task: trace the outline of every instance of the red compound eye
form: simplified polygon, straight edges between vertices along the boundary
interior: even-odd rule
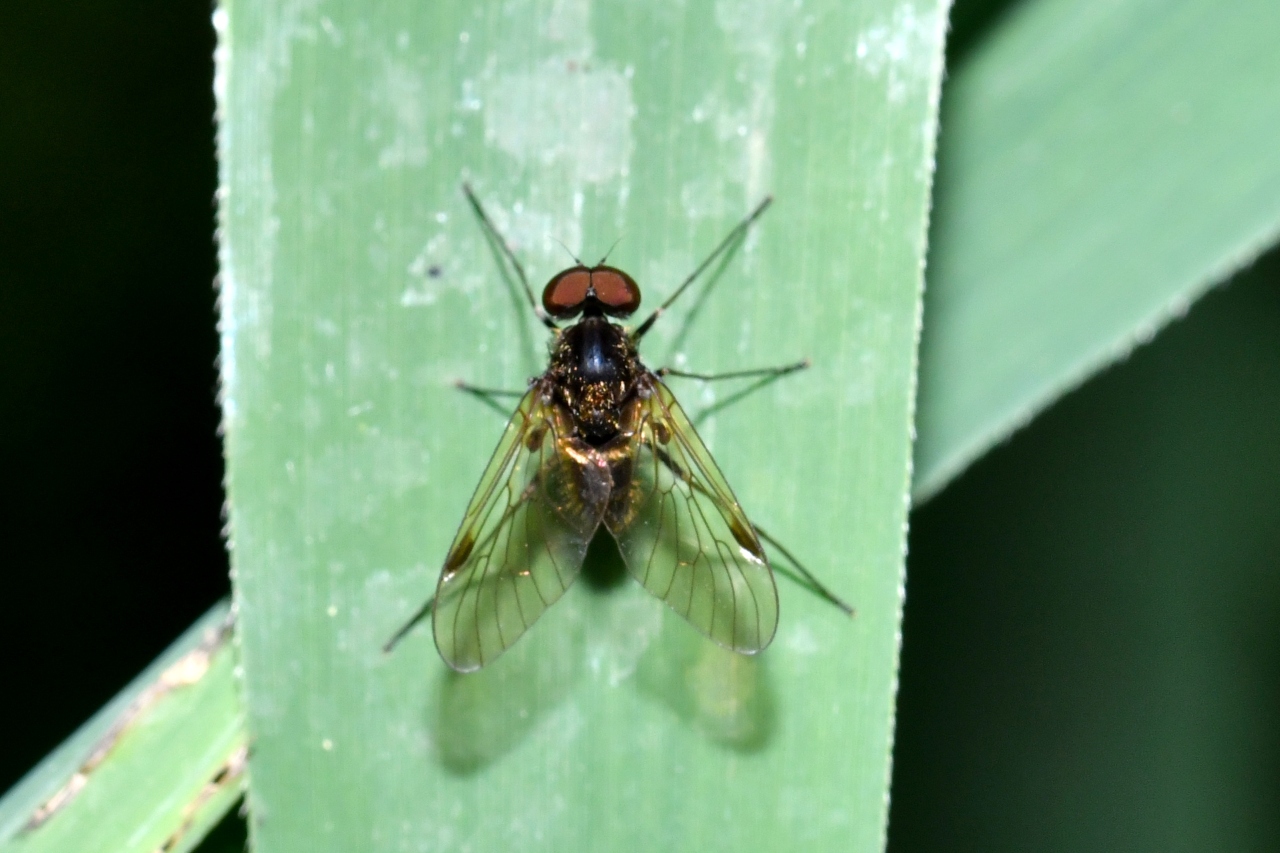
[[[579,312],[588,293],[592,280],[591,270],[580,266],[568,269],[554,276],[545,287],[542,298],[544,308],[550,316],[560,319],[570,318]]]
[[[545,287],[542,298],[544,308],[549,315],[558,319],[568,319],[580,313],[589,298],[594,298],[604,313],[617,317],[627,317],[640,306],[641,296],[638,286],[628,274],[616,268],[604,266],[593,268],[578,266],[563,271],[552,278]]]
[[[597,299],[603,304],[605,312],[613,316],[624,317],[634,312],[640,306],[641,296],[638,286],[628,274],[616,268],[601,266],[591,271],[591,280]]]

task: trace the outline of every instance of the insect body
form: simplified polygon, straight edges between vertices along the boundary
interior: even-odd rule
[[[515,268],[538,315],[553,332],[549,368],[524,393],[473,496],[445,560],[434,597],[386,644],[388,649],[430,610],[437,649],[450,667],[463,672],[480,669],[513,644],[578,577],[590,541],[602,525],[615,539],[629,573],[713,641],[741,653],[756,653],[769,645],[778,624],[778,599],[773,575],[760,539],[689,420],[659,374],[642,365],[637,349],[640,339],[666,307],[749,226],[768,204],[767,198],[647,320],[634,330],[609,321],[631,315],[642,301],[639,287],[626,272],[604,265],[571,267],[550,279],[537,306],[520,265],[501,240],[470,188],[463,188],[484,226]],[[804,364],[734,375],[778,374]],[[555,322],[578,319],[562,329]]]

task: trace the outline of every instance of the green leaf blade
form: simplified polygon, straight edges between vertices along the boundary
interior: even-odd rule
[[[609,7],[581,4],[433,7],[402,3],[345,11],[225,5],[221,54],[224,383],[232,529],[252,754],[251,827],[256,850],[567,849],[779,849],[797,844],[867,848],[882,845],[896,664],[916,334],[944,17],[943,5],[828,3],[801,9],[789,3]],[[778,639],[760,658],[736,656],[706,642],[631,581],[602,590],[581,581],[499,660],[472,676],[448,673],[423,630],[410,634],[389,658],[380,647],[430,593],[459,516],[503,426],[493,413],[451,387],[454,380],[514,388],[543,366],[542,339],[518,294],[507,290],[458,186],[469,179],[538,286],[568,261],[551,237],[591,260],[624,235],[609,261],[633,273],[654,306],[765,193],[778,200],[704,301],[692,293],[645,339],[644,359],[712,372],[813,358],[814,369],[770,385],[699,422],[699,430],[747,511],[860,609],[856,620],[785,586]],[[687,384],[675,390],[692,417],[733,392]]]

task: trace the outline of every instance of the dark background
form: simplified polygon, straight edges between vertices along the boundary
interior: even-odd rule
[[[890,832],[892,850],[1280,850],[1280,309],[1280,259],[1273,254],[1150,344],[1065,399],[912,516],[903,670]],[[200,2],[77,0],[52,5],[0,7],[0,456],[5,594],[0,595],[0,682],[8,687],[0,789],[5,789],[123,686],[228,588],[221,540],[221,460],[217,437],[211,8]],[[1011,3],[962,0],[955,9],[950,61],[958,63]],[[231,820],[217,842],[228,851],[242,845],[243,828]]]
[[[5,685],[4,742],[0,749],[0,791],[7,788],[132,678],[204,610],[228,591],[226,556],[220,538],[221,470],[216,393],[213,102],[211,85],[213,37],[207,3],[166,0],[62,0],[56,3],[0,3],[0,483],[0,545],[4,567],[0,609],[0,682]]]

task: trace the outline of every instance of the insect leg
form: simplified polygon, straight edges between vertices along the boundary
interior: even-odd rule
[[[791,566],[771,565],[772,569],[838,608],[851,617],[855,614],[854,608],[838,597],[820,581],[784,546],[752,521],[751,526],[756,534],[775,548],[790,562]],[[651,445],[654,454],[676,477],[713,500],[717,499],[705,489],[676,463],[664,449]]]
[[[384,645],[382,651],[389,654],[399,642],[406,635],[432,612],[435,600],[433,595],[413,615]]]
[[[664,368],[659,371],[659,375],[669,375],[692,378],[704,381],[713,381],[721,379],[759,377],[757,380],[699,411],[691,419],[695,426],[700,425],[710,416],[726,408],[755,393],[783,376],[808,368],[811,363],[806,359],[800,362],[779,367],[739,371],[720,374],[707,374],[693,373]]]
[[[520,397],[526,392],[504,389],[487,388],[473,385],[459,379],[454,385],[457,389],[476,398],[490,408],[507,418],[511,417],[511,412],[504,409],[495,401],[494,397]]]
[[[463,380],[456,380],[455,387],[462,391],[473,395],[482,396],[517,397],[523,396],[526,392],[525,390],[497,389],[473,385]]]
[[[743,219],[676,289],[632,334],[633,341],[638,341],[653,325],[661,314],[721,255],[738,241],[742,237],[753,222],[762,214],[772,201],[772,196],[767,196],[756,208]]]
[[[479,219],[489,241],[510,262],[518,277],[534,313],[542,324],[552,330],[558,328],[554,322],[545,312],[536,300],[523,267],[490,218],[468,183],[463,183],[463,190],[468,201]]]
[[[756,377],[777,377],[808,368],[812,365],[807,358],[799,362],[775,367],[742,370],[716,374],[710,374],[684,371],[669,367],[663,367],[656,371],[660,377],[671,376],[696,379],[703,381],[713,381],[725,379]]]
[[[854,608],[842,600],[817,579],[785,546],[753,522],[752,526],[757,535],[779,551],[792,565],[785,568],[780,565],[773,566],[775,570],[842,610],[851,618],[855,613]]]

